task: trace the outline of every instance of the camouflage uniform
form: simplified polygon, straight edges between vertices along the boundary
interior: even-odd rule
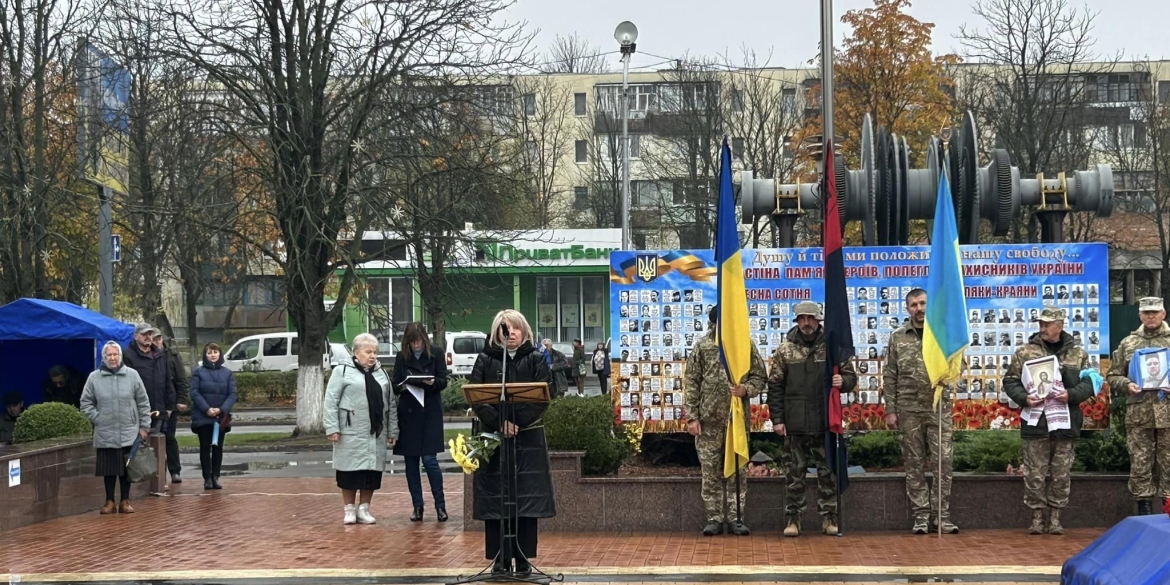
[[[1083,414],[1078,405],[1094,395],[1090,380],[1080,378],[1080,372],[1089,368],[1089,355],[1068,333],[1062,332],[1054,351],[1036,332],[1026,344],[1017,350],[1003,380],[1003,391],[1017,404],[1027,406],[1028,393],[1022,382],[1023,365],[1029,361],[1051,355],[1058,357],[1061,378],[1069,399],[1070,429],[1049,431],[1044,414],[1036,426],[1022,425],[1023,463],[1026,470],[1024,501],[1031,510],[1062,509],[1067,506],[1071,483],[1070,473],[1075,451],[1075,442],[1083,422]],[[1043,321],[1064,320],[1064,310],[1053,307],[1045,308],[1040,317]],[[1045,482],[1051,473],[1052,483],[1045,494]]]
[[[700,421],[703,431],[695,440],[702,471],[702,493],[708,522],[734,522],[736,514],[735,480],[723,476],[725,441],[730,411],[732,385],[720,360],[720,352],[712,331],[695,345],[686,363],[684,382],[684,400],[688,421]],[[753,343],[750,369],[743,383],[750,397],[761,395],[765,389],[766,379],[764,364]],[[741,507],[745,505],[747,481],[745,474],[739,486]],[[745,397],[743,403],[745,415],[750,412],[749,400]]]
[[[799,518],[807,507],[805,479],[810,463],[816,466],[818,482],[817,506],[819,514],[835,521],[837,512],[836,476],[826,463],[826,440],[827,414],[825,407],[826,344],[823,330],[818,329],[812,340],[807,340],[795,326],[788,332],[786,341],[779,346],[771,357],[768,382],[768,403],[773,425],[784,424],[788,435],[784,438],[787,487],[786,500],[786,515],[790,521]],[[855,388],[857,379],[852,360],[846,360],[841,366],[839,372],[843,379],[842,392],[850,392]]]
[[[1135,500],[1143,500],[1157,496],[1164,498],[1170,497],[1170,400],[1159,400],[1157,392],[1143,392],[1137,396],[1129,396],[1128,385],[1131,381],[1128,376],[1130,362],[1137,349],[1155,347],[1170,347],[1170,325],[1163,323],[1157,330],[1147,331],[1143,325],[1121,341],[1112,357],[1107,379],[1113,395],[1127,396],[1126,420],[1127,444],[1131,461],[1130,491]],[[1153,472],[1155,460],[1160,471],[1158,485],[1155,486]],[[1154,299],[1160,308],[1162,299]],[[1141,301],[1146,307],[1146,298]]]
[[[942,522],[949,521],[949,502],[953,472],[953,430],[952,409],[949,390],[944,393],[940,404],[942,411],[941,444],[938,410],[933,406],[934,394],[923,359],[922,340],[923,330],[906,325],[892,333],[884,354],[883,387],[887,415],[896,413],[906,475],[906,487],[916,521],[928,519],[933,513]],[[941,488],[932,502],[929,486],[924,476],[927,469],[937,473],[940,451],[942,462]]]

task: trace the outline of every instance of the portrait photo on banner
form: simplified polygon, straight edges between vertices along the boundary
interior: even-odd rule
[[[1168,363],[1170,363],[1170,349],[1163,350],[1147,353],[1142,356],[1140,388],[1145,389],[1161,389],[1170,388],[1170,372],[1168,372]]]

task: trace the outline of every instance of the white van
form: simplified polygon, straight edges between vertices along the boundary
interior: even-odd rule
[[[224,355],[225,368],[234,371],[248,370],[253,371],[279,371],[284,372],[297,370],[299,366],[299,340],[296,332],[285,332],[248,336],[237,341]],[[322,357],[323,365],[328,365],[328,355]]]
[[[453,375],[465,376],[470,375],[477,357],[485,349],[487,335],[477,331],[468,331],[452,332],[448,331],[445,337],[446,345],[445,350],[446,363],[449,373]]]

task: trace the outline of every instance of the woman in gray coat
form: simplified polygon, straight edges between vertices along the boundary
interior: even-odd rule
[[[100,514],[111,514],[116,511],[125,514],[135,512],[129,503],[130,482],[126,472],[127,457],[136,439],[146,440],[150,426],[151,414],[148,397],[144,384],[136,371],[122,364],[122,348],[116,342],[110,341],[102,348],[102,366],[90,374],[84,386],[80,401],[80,410],[91,420],[96,454],[96,475],[104,478],[106,499]],[[114,499],[114,487],[120,481],[120,504],[116,507]]]
[[[377,361],[377,338],[367,333],[356,336],[353,343],[353,364],[339,364],[332,370],[325,397],[324,416],[325,432],[333,443],[333,466],[336,471],[337,484],[342,491],[344,506],[344,524],[374,524],[376,520],[369,511],[374,491],[380,488],[388,451],[395,443],[399,434],[396,400],[391,400],[388,377]],[[355,509],[355,500],[361,502]]]

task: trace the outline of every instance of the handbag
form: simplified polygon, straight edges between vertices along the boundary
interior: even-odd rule
[[[126,466],[126,473],[132,483],[140,483],[156,477],[158,473],[158,463],[157,456],[153,448],[147,445],[143,445],[140,437],[134,441]]]
[[[587,374],[587,365],[583,360],[578,366],[578,377],[585,377]]]

